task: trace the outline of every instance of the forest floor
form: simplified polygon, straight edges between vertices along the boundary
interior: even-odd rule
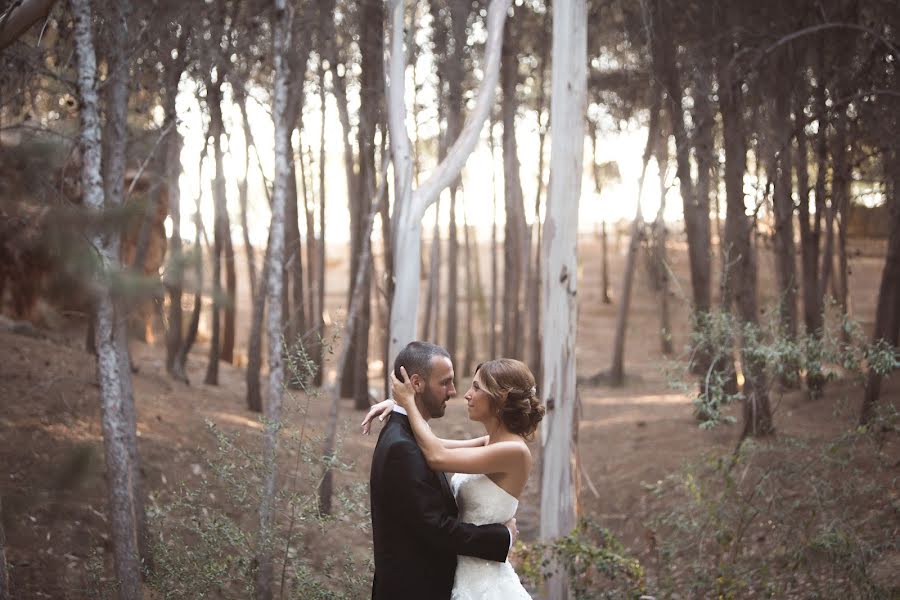
[[[642,588],[660,598],[729,597],[863,598],[898,597],[900,510],[897,481],[900,458],[896,419],[873,433],[857,431],[856,424],[862,387],[851,377],[830,383],[823,398],[811,402],[801,390],[772,394],[777,436],[749,444],[732,470],[722,467],[738,443],[739,425],[700,430],[689,398],[669,386],[672,362],[660,352],[658,299],[639,265],[628,326],[625,387],[582,384],[579,447],[581,466],[580,512],[622,541],[615,553],[636,558],[643,567]],[[110,562],[102,441],[94,359],[83,351],[83,329],[69,321],[64,328],[34,330],[29,336],[0,330],[0,484],[13,598],[97,598],[92,561]],[[203,505],[254,530],[255,506],[207,482],[215,478],[216,431],[239,437],[239,448],[256,449],[263,427],[256,415],[245,408],[245,370],[222,363],[219,386],[202,385],[207,348],[196,346],[189,360],[190,387],[166,377],[163,345],[131,342],[143,480],[154,506],[167,506],[185,489],[204,490]],[[370,458],[378,433],[363,437],[357,430],[362,414],[346,399],[340,404],[341,461],[348,466],[336,474],[342,517],[332,521],[303,520],[288,555],[298,555],[312,571],[328,569],[346,551],[353,559],[358,597],[367,597],[371,545],[365,509]],[[601,302],[599,241],[587,235],[581,242],[580,304],[577,360],[579,377],[588,378],[609,367],[625,243],[611,249],[612,305]],[[851,312],[870,333],[883,260],[879,243],[858,244],[851,255]],[[284,438],[299,435],[315,447],[325,427],[329,408],[323,396],[290,398]],[[677,281],[672,293],[673,338],[679,351],[688,342],[688,307],[682,290],[689,290],[686,252],[676,244],[669,251]],[[285,440],[280,479],[283,489],[313,490],[319,477],[318,465],[297,445]],[[536,539],[539,523],[539,477],[533,477],[521,499],[518,520],[525,546]],[[434,426],[440,436],[480,436],[478,426],[467,421],[463,402],[457,399]],[[889,417],[900,409],[900,383],[895,376],[881,392]],[[774,267],[764,255],[760,268],[763,301],[774,294]],[[600,581],[611,595],[626,588],[619,573]],[[328,277],[346,282],[346,261],[334,260]],[[237,582],[221,582],[222,597],[241,597]],[[163,535],[175,535],[175,512],[160,521]],[[332,310],[339,316],[344,293],[331,295]],[[769,558],[766,568],[739,557]],[[249,327],[248,310],[241,310],[238,326]],[[804,501],[818,497],[815,507]]]

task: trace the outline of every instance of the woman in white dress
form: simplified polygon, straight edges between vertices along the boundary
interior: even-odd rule
[[[515,515],[519,498],[528,480],[532,464],[532,456],[526,442],[534,433],[545,412],[536,394],[534,377],[526,365],[517,360],[502,358],[478,365],[471,387],[465,394],[469,419],[482,423],[487,434],[463,447],[442,440],[435,435],[419,411],[415,402],[415,391],[402,368],[403,382],[391,374],[394,401],[408,412],[410,424],[429,467],[437,471],[452,472],[451,487],[458,504],[462,521],[478,524],[503,523]],[[466,556],[459,556],[451,600],[526,600],[530,599],[510,564],[494,562]],[[372,407],[363,424],[364,431],[368,430],[368,423],[377,415],[387,415],[393,408],[394,402],[387,400]]]

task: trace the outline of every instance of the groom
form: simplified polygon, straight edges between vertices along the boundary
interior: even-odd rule
[[[458,521],[458,509],[445,474],[431,470],[417,444],[405,411],[396,406],[380,434],[374,453],[370,477],[370,496],[374,546],[375,571],[372,600],[450,600],[458,555],[466,555],[499,562],[504,562],[517,533],[514,519],[504,524],[475,525]],[[446,350],[432,343],[413,341],[398,354],[394,367],[395,375],[400,378],[400,366],[405,368],[416,391],[416,403],[425,419],[438,418],[444,415],[447,401],[456,394],[452,363]]]

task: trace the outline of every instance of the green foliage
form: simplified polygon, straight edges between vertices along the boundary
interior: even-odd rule
[[[692,354],[666,366],[667,378],[674,389],[691,397],[701,428],[711,428],[723,423],[731,423],[736,420],[722,411],[733,402],[744,398],[734,385],[734,373],[727,369],[733,363],[735,343],[740,343],[740,358],[762,367],[770,386],[777,382],[788,387],[798,387],[801,374],[827,382],[841,376],[862,379],[869,370],[885,376],[900,365],[900,354],[882,339],[872,343],[865,335],[859,323],[847,318],[814,334],[801,334],[792,338],[782,332],[776,312],[765,313],[760,325],[743,323],[728,312],[715,311],[695,315],[690,346]],[[708,368],[700,376],[699,386],[692,378],[684,377],[701,357],[708,359]]]
[[[644,592],[645,572],[639,561],[629,556],[623,544],[608,530],[588,519],[583,519],[571,534],[549,543],[516,544],[522,560],[519,571],[522,578],[537,587],[554,573],[558,565],[564,569],[576,600],[587,600],[637,598]]]
[[[192,466],[197,478],[189,480],[175,493],[164,498],[151,497],[150,527],[154,535],[154,570],[147,574],[147,586],[160,598],[252,598],[259,526],[258,514],[267,464],[259,437],[225,431],[208,420],[206,434],[214,441],[213,450],[205,453],[204,466]],[[263,429],[271,427],[282,429],[278,452],[281,475],[275,497],[275,529],[270,542],[274,551],[276,588],[283,585],[285,597],[319,600],[349,600],[366,596],[370,588],[372,565],[368,549],[345,548],[342,553],[310,551],[309,544],[347,532],[348,527],[368,529],[369,519],[366,487],[361,485],[338,488],[331,516],[319,514],[317,483],[326,461],[321,455],[322,437],[310,434],[305,419],[311,402],[318,398],[318,390],[309,385],[315,368],[301,344],[284,348],[289,381],[305,391],[305,401],[286,390],[285,413],[293,413],[302,421],[298,424],[260,422]],[[327,459],[330,469],[350,469],[336,453]],[[94,584],[97,598],[102,596],[99,579]]]
[[[653,586],[661,597],[673,597],[675,593],[698,598],[763,598],[874,599],[888,597],[871,574],[873,564],[882,556],[900,550],[896,534],[897,506],[887,501],[897,483],[890,473],[870,464],[888,461],[874,436],[854,431],[831,440],[811,442],[782,436],[777,444],[760,444],[748,439],[736,455],[709,457],[654,485],[653,498],[665,498],[666,508],[658,511],[648,524],[659,541],[657,576]],[[893,536],[885,527],[894,529]]]

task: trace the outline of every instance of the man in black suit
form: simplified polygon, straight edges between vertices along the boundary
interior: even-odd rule
[[[380,435],[374,452],[370,477],[370,495],[373,530],[375,569],[372,593],[372,600],[450,600],[458,554],[504,562],[516,535],[515,518],[505,524],[475,525],[458,521],[458,509],[445,474],[431,470],[418,446],[403,408],[395,407]],[[456,394],[452,363],[446,350],[433,344],[415,341],[406,346],[396,358],[394,369],[398,378],[401,365],[405,368],[416,391],[416,403],[425,419],[443,417],[447,401]]]

